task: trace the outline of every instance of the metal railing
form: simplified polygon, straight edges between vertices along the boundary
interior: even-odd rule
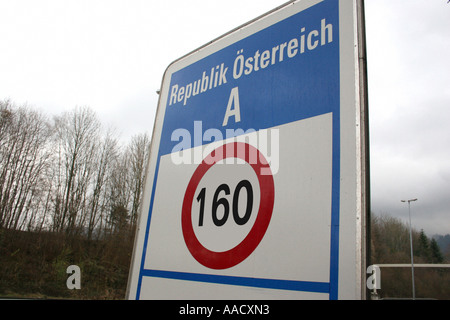
[[[415,265],[409,264],[374,264],[368,268],[368,273],[372,273],[371,280],[372,278],[372,283],[370,288],[371,290],[371,300],[378,300],[378,294],[376,290],[380,288],[381,278],[381,272],[378,271],[383,267],[396,268],[450,268],[450,264],[413,264]],[[415,299],[415,295],[413,291],[413,299]]]

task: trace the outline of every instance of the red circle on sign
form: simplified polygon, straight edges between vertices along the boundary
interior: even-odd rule
[[[263,154],[256,148],[246,143],[238,142],[233,142],[221,146],[210,153],[197,168],[192,177],[187,187],[183,202],[182,211],[182,227],[184,239],[188,249],[192,255],[198,262],[207,267],[213,269],[226,269],[235,266],[244,260],[256,249],[263,237],[267,229],[271,219],[274,202],[274,185],[273,176],[268,163]],[[253,169],[258,179],[260,188],[260,203],[256,219],[252,228],[243,241],[233,248],[227,251],[221,252],[211,251],[203,246],[198,239],[194,231],[192,223],[192,205],[194,196],[198,185],[205,174],[213,165],[222,160],[231,157],[241,159],[248,163]],[[233,150],[230,155],[225,155],[229,150]]]

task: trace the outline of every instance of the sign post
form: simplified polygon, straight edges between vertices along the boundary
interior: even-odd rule
[[[359,299],[365,296],[365,215],[367,167],[365,151],[365,106],[360,97],[361,78],[358,33],[358,1],[338,0],[303,0],[290,2],[232,31],[172,63],[164,74],[152,140],[152,144],[127,293],[129,299]]]

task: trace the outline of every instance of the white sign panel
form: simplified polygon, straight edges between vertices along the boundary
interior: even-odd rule
[[[142,208],[129,282],[129,299],[351,299],[361,298],[361,215],[359,202],[361,162],[360,153],[358,71],[355,3],[347,0],[305,0],[289,3],[222,37],[171,64],[165,73],[162,85]]]

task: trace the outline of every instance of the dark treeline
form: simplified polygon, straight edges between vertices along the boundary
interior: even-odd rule
[[[126,278],[144,180],[144,173],[149,152],[150,138],[147,133],[135,135],[126,145],[119,144],[119,137],[111,130],[105,129],[95,113],[89,107],[77,107],[70,111],[51,117],[27,106],[19,106],[8,100],[0,101],[0,267],[0,295],[10,291],[27,294],[41,290],[24,279],[34,278],[36,282],[42,283],[42,277],[65,278],[65,268],[71,264],[84,264],[85,271],[90,268],[93,274],[102,271],[104,275],[118,268],[117,261],[121,260],[122,278]],[[107,292],[112,289],[106,285],[97,296],[112,297]],[[21,272],[27,272],[26,277],[20,278]],[[98,270],[94,270],[93,264],[97,264]],[[97,275],[92,281],[102,278]],[[34,257],[38,252],[41,258]]]

